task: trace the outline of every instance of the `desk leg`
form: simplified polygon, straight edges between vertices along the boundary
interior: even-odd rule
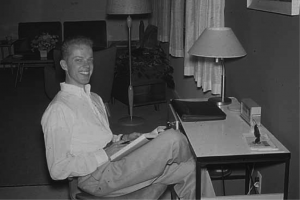
[[[284,185],[284,199],[288,199],[288,195],[289,179],[289,170],[290,160],[288,159],[285,163],[285,170]]]
[[[245,195],[247,195],[249,191],[249,187],[250,177],[250,171],[249,166],[246,162],[245,167]]]
[[[196,199],[201,199],[201,166],[199,161],[197,159],[196,164]]]

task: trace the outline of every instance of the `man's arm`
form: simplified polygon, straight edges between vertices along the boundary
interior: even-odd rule
[[[57,180],[65,179],[70,176],[83,176],[91,173],[96,170],[97,167],[108,161],[108,157],[103,149],[100,149],[96,151],[87,153],[83,152],[78,153],[75,155],[73,154],[71,149],[72,131],[72,119],[73,117],[71,113],[65,110],[66,108],[57,105],[47,109],[42,119],[42,123],[44,135],[46,150],[46,155],[48,166],[49,171],[52,179]]]

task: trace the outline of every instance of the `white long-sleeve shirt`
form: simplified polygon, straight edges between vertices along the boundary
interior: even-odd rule
[[[110,129],[105,107],[101,99],[97,94],[90,92],[90,84],[86,85],[84,89],[76,86],[64,83],[61,83],[61,90],[52,101],[47,108],[43,115],[41,122],[43,128],[46,151],[46,155],[48,167],[52,179],[57,180],[66,179],[67,177],[80,176],[84,176],[93,172],[100,166],[108,161],[108,157],[103,148],[111,141],[118,141],[121,135],[113,135]]]

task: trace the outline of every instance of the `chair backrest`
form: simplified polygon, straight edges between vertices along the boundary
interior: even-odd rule
[[[60,64],[61,56],[61,50],[59,49],[54,49],[53,52],[53,56],[55,71],[56,77],[56,81],[59,82],[59,83],[64,81],[65,79],[65,71],[61,68]]]
[[[92,76],[90,80],[91,87],[91,91],[94,92],[99,95],[102,99],[104,103],[110,102],[114,75],[115,68],[116,54],[116,48],[117,47],[113,46],[112,47],[99,51],[95,51],[93,56],[94,60],[94,70]]]

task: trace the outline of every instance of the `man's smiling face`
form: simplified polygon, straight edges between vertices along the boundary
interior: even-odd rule
[[[91,47],[84,44],[80,45],[71,45],[69,48],[69,54],[66,60],[61,60],[60,64],[61,64],[62,68],[66,71],[66,83],[78,86],[84,88],[84,85],[88,84],[93,71],[93,51]]]

